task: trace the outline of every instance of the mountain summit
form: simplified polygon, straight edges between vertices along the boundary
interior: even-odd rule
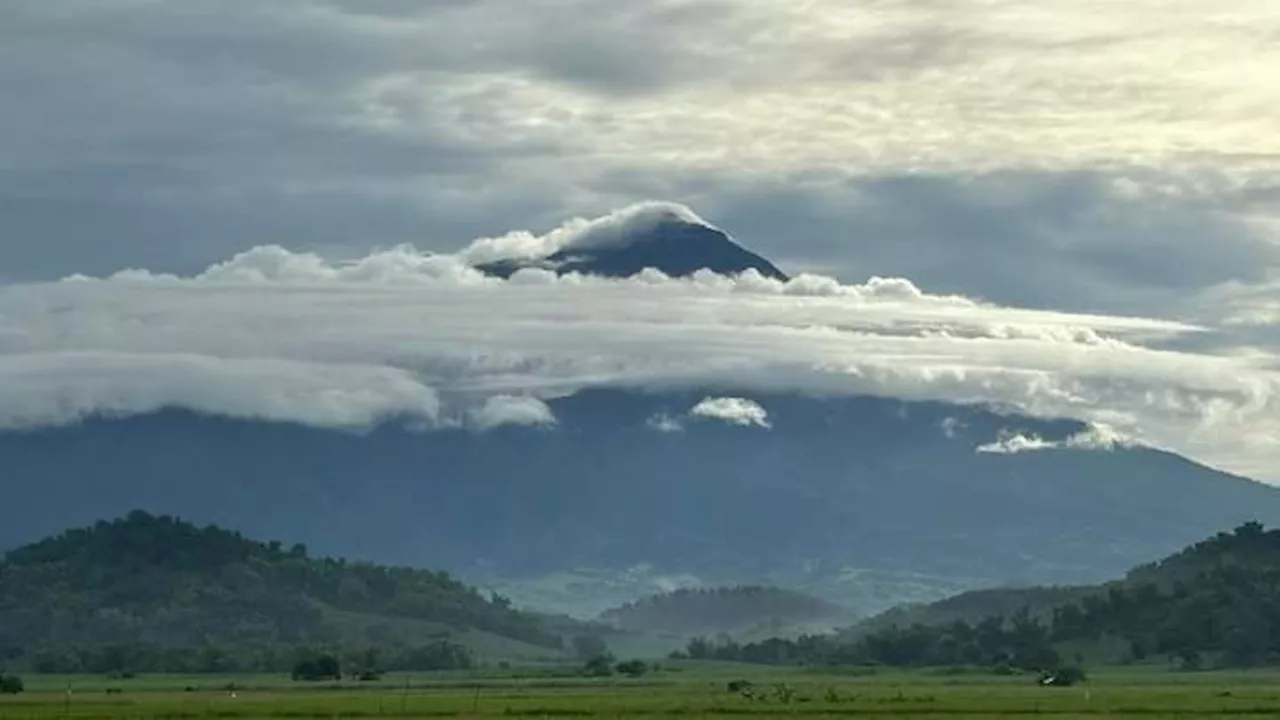
[[[588,225],[562,239],[558,246],[542,247],[526,256],[501,259],[477,265],[477,269],[490,275],[506,278],[523,268],[541,268],[553,270],[558,274],[579,273],[610,277],[629,277],[647,269],[654,269],[673,277],[687,276],[704,269],[723,275],[738,274],[753,268],[765,277],[785,281],[789,278],[769,260],[742,247],[722,231],[703,220],[685,206],[650,202]]]

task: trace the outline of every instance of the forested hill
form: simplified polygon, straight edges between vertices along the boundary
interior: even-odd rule
[[[1267,531],[1260,523],[1248,522],[1229,532],[1220,532],[1161,560],[1135,567],[1122,578],[1096,585],[995,588],[965,592],[933,603],[901,606],[868,618],[849,630],[849,636],[857,636],[894,626],[905,627],[912,625],[943,625],[959,620],[972,623],[991,616],[1008,616],[1025,609],[1034,618],[1049,620],[1057,609],[1093,598],[1138,591],[1166,593],[1179,592],[1214,581],[1225,573],[1246,576],[1254,576],[1280,570],[1280,530]]]
[[[773,587],[751,586],[736,586],[705,589],[682,589],[645,598],[602,613],[601,620],[626,630],[691,636],[723,633],[735,636],[775,635],[793,629],[812,629],[818,626],[829,628],[852,621],[849,611],[837,605],[799,592]]]
[[[1196,544],[1162,561],[1135,569],[1120,581],[1089,587],[1005,590],[966,594],[948,601],[875,618],[861,626],[861,632],[742,644],[694,639],[686,652],[690,657],[772,663],[881,664],[903,666],[989,666],[1047,671],[1062,666],[1064,658],[1089,658],[1095,663],[1168,662],[1186,668],[1280,665],[1280,530],[1267,531],[1258,523],[1249,523]]]
[[[8,552],[0,563],[0,647],[11,661],[75,670],[102,662],[103,653],[134,669],[206,661],[232,669],[277,669],[302,648],[402,647],[406,652],[453,641],[465,646],[468,638],[483,637],[558,649],[561,638],[544,630],[536,618],[513,609],[503,597],[485,597],[443,573],[310,557],[305,546],[257,542],[216,526],[199,527],[174,518],[135,511],[126,518],[76,530]],[[430,665],[432,661],[419,657],[417,665]],[[176,667],[183,670],[220,668]]]

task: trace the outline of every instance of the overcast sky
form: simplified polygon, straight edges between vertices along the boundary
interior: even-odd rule
[[[0,261],[0,364],[31,363],[39,353],[103,351],[108,343],[94,333],[35,341],[56,314],[99,306],[105,297],[170,302],[133,287],[152,278],[65,287],[41,283],[76,274],[105,277],[125,268],[193,276],[256,247],[279,245],[288,263],[365,258],[403,243],[444,253],[517,230],[542,236],[574,217],[596,218],[645,200],[678,201],[790,272],[812,271],[860,288],[873,276],[903,278],[926,295],[1048,311],[1154,318],[1173,323],[1158,336],[1131,337],[1127,322],[1040,316],[1035,326],[1100,333],[1100,339],[1179,363],[1173,375],[1135,380],[1136,366],[1108,380],[1118,399],[1091,385],[1072,414],[1168,424],[1171,411],[1135,410],[1135,392],[1207,392],[1177,427],[1158,430],[1160,442],[1260,476],[1280,458],[1280,432],[1274,432],[1280,277],[1280,8],[1273,0],[880,0],[242,0],[10,0],[0,7]],[[399,344],[360,362],[382,392],[428,402],[399,372]],[[229,343],[168,336],[155,344],[198,363],[226,359]],[[1007,349],[997,365],[1083,383],[1064,369]],[[769,289],[760,317],[798,312]],[[326,366],[299,387],[344,386]],[[811,346],[782,364],[830,360]],[[138,354],[152,333],[111,351]],[[156,358],[112,358],[112,371]],[[277,364],[262,376],[276,381],[293,371]],[[979,345],[947,350],[968,363]],[[213,310],[186,305],[187,321]],[[987,316],[959,323],[1005,323]]]

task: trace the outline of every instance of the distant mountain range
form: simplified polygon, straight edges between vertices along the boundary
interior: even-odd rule
[[[1247,521],[1280,522],[1280,490],[1208,468],[1168,452],[1132,446],[1090,450],[1066,447],[1008,455],[974,452],[1008,430],[1059,442],[1087,430],[1077,421],[1026,418],[998,408],[866,397],[829,399],[724,386],[657,392],[593,389],[549,401],[558,423],[553,427],[502,427],[486,432],[457,429],[419,431],[390,422],[363,434],[197,414],[177,408],[134,417],[97,417],[74,426],[0,432],[0,463],[5,495],[0,507],[0,546],[8,547],[139,507],[219,524],[259,536],[295,538],[318,552],[449,570],[526,604],[588,616],[659,590],[723,584],[767,584],[808,592],[861,613],[877,612],[900,602],[933,600],[970,588],[1017,583],[1089,583],[1107,579],[1224,527]],[[678,276],[703,267],[722,273],[752,270],[780,279],[783,272],[713,228],[672,214],[612,242],[562,249],[546,257],[481,266],[499,276],[529,265],[620,277],[650,267]],[[749,399],[768,413],[768,427],[723,413],[691,413],[696,406],[740,408]]]

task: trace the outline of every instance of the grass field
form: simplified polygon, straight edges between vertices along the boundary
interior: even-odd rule
[[[450,674],[389,677],[377,683],[302,684],[281,676],[211,677],[152,676],[117,682],[98,677],[29,677],[24,695],[0,697],[0,718],[73,718],[77,720],[180,720],[189,718],[548,717],[837,717],[1031,717],[1040,715],[1162,718],[1232,716],[1280,717],[1280,671],[1175,673],[1155,669],[1095,671],[1087,684],[1069,688],[1038,687],[1033,678],[932,672],[867,674],[764,669],[757,667],[688,667],[632,680],[486,674]],[[728,681],[747,679],[766,700],[754,700],[726,690]]]

